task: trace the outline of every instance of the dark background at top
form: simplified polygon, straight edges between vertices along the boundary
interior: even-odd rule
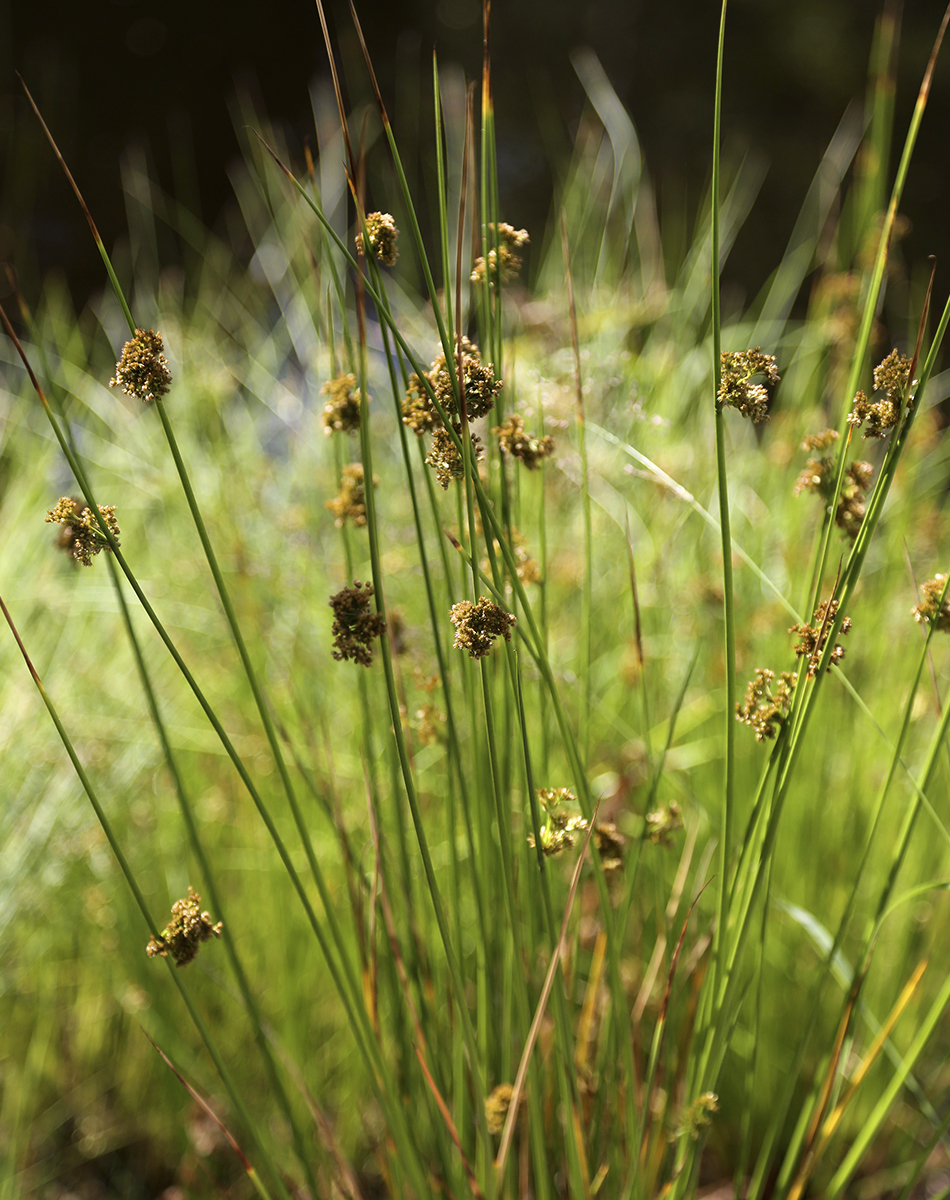
[[[77,301],[104,282],[84,221],[20,92],[13,70],[23,73],[83,191],[108,246],[124,231],[125,215],[119,168],[124,148],[135,140],[147,146],[152,170],[168,192],[179,188],[171,147],[189,144],[199,171],[200,216],[213,225],[232,196],[226,166],[239,152],[228,104],[237,79],[253,78],[271,121],[282,123],[297,161],[312,122],[307,84],[327,69],[316,8],[305,0],[240,5],[216,0],[169,0],[157,7],[138,0],[96,0],[83,4],[0,1],[0,255],[36,286],[39,271],[54,265],[65,271]],[[495,0],[492,15],[493,75],[508,219],[539,233],[549,214],[551,183],[546,149],[552,128],[565,153],[585,99],[568,54],[576,46],[592,47],[635,122],[661,204],[694,210],[708,181],[713,87],[719,4],[714,0]],[[732,0],[729,11],[723,107],[724,145],[732,162],[750,150],[770,163],[766,182],[726,271],[733,282],[751,296],[775,266],[816,166],[849,100],[864,94],[872,34],[880,3],[863,0]],[[358,9],[390,112],[401,73],[419,71],[423,93],[429,88],[431,47],[478,79],[481,59],[480,0],[363,0]],[[933,253],[950,262],[948,225],[950,102],[949,44],[940,62],[902,210],[913,226],[901,249],[911,267]],[[900,148],[945,0],[919,0],[902,13],[895,156]],[[356,53],[346,8],[329,0],[330,32],[351,56]]]

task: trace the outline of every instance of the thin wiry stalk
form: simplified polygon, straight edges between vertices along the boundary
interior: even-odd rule
[[[713,350],[713,377],[715,404],[716,455],[722,554],[725,683],[725,760],[720,835],[719,879],[713,968],[709,987],[714,995],[724,971],[729,911],[729,877],[731,866],[731,845],[734,816],[735,734],[734,710],[736,685],[735,654],[735,618],[731,528],[726,457],[724,405],[718,399],[721,380],[720,248],[720,170],[721,106],[726,16],[728,0],[723,0],[720,18],[713,125],[713,145],[711,198],[711,242],[712,264],[711,319]]]
[[[578,741],[583,763],[586,769],[590,755],[590,725],[592,649],[593,542],[588,457],[576,307],[571,269],[566,214],[561,210],[561,234],[572,348],[574,359],[575,415],[581,466],[581,495],[584,536],[584,574],[581,611],[581,639],[583,650],[580,674],[581,685]]]

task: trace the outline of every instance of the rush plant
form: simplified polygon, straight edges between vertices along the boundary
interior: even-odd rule
[[[348,106],[328,35],[336,121],[321,115],[317,161],[280,145],[256,113],[237,199],[257,249],[250,270],[236,273],[228,248],[205,234],[191,302],[149,256],[156,219],[196,239],[186,214],[139,175],[129,185],[143,202],[127,249],[111,257],[64,162],[114,292],[92,318],[69,319],[51,285],[34,320],[25,298],[6,327],[2,592],[8,862],[4,900],[43,919],[39,949],[16,923],[4,954],[13,996],[68,993],[69,1019],[18,1005],[4,1016],[19,1044],[4,1094],[5,1195],[42,1191],[56,1095],[74,1087],[79,1153],[96,1162],[133,1129],[161,1144],[193,1194],[216,1194],[196,1129],[264,1196],[688,1197],[715,1180],[748,1197],[846,1194],[860,1172],[906,1198],[945,1160],[946,869],[947,691],[946,455],[938,406],[950,392],[937,366],[950,312],[938,274],[909,286],[910,313],[885,304],[901,201],[946,22],[939,29],[894,180],[887,177],[896,28],[889,8],[878,24],[866,119],[842,121],[767,290],[746,312],[722,314],[719,273],[755,187],[741,170],[724,185],[719,149],[726,5],[722,5],[709,202],[683,262],[666,259],[634,135],[584,120],[548,233],[523,230],[501,204],[486,2],[481,92],[433,63],[434,165],[425,207],[353,14],[372,104]],[[619,107],[601,71],[577,57],[593,113]],[[109,1056],[114,1065],[100,1094],[84,1081]],[[92,807],[98,833],[73,803],[76,778]],[[126,1034],[137,1022],[161,1054]],[[132,1116],[146,1081],[153,1103]],[[60,526],[58,559],[44,517]]]

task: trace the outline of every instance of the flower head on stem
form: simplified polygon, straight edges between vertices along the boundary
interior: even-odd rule
[[[172,907],[172,919],[159,937],[151,937],[146,948],[149,957],[172,957],[180,969],[195,959],[202,943],[221,936],[222,922],[213,923],[209,914],[200,909],[201,897],[189,886],[187,897],[177,900]]]
[[[768,394],[765,385],[751,382],[757,376],[764,376],[769,385],[774,386],[780,379],[774,356],[763,354],[758,346],[753,349],[735,352],[723,352],[720,357],[721,369],[721,380],[717,396],[718,405],[735,407],[743,416],[750,418],[756,424],[768,419]]]
[[[45,518],[46,523],[59,523],[62,527],[57,543],[70,557],[86,566],[91,565],[92,557],[111,546],[98,521],[82,500],[63,496]],[[99,514],[118,544],[120,530],[115,514],[115,507],[99,505]]]
[[[359,431],[362,399],[355,374],[344,373],[326,382],[320,392],[328,397],[324,406],[323,415],[324,435],[329,436],[336,432],[354,433]]]
[[[783,725],[791,703],[793,689],[797,681],[797,674],[786,672],[782,674],[778,685],[773,692],[771,686],[776,677],[774,671],[759,668],[748,685],[744,702],[736,705],[736,719],[753,729],[757,742],[774,739],[779,729]]]
[[[366,215],[365,221],[368,244],[380,262],[387,267],[394,267],[398,257],[397,241],[398,231],[392,214],[377,212],[373,212]],[[360,231],[356,236],[356,246],[359,253],[363,254],[363,235]]]
[[[158,399],[169,391],[172,379],[167,360],[163,352],[163,340],[161,334],[152,330],[136,329],[134,337],[125,343],[115,370],[115,376],[110,380],[109,387],[120,386],[127,395],[137,397],[146,403]]]
[[[347,587],[330,597],[329,603],[334,613],[334,621],[332,629],[334,640],[333,658],[338,661],[352,660],[363,666],[369,667],[372,663],[372,641],[386,632],[386,624],[382,614],[370,612],[370,603],[374,593],[373,585],[355,580],[352,588]]]
[[[454,648],[467,650],[471,658],[485,658],[490,651],[494,640],[501,635],[509,643],[511,639],[511,630],[517,623],[514,616],[482,596],[475,604],[465,601],[454,604],[451,609],[451,621],[456,627]]]
[[[839,605],[838,599],[821,602],[813,614],[814,624],[797,624],[789,628],[789,632],[799,635],[801,640],[795,647],[795,652],[798,657],[807,659],[807,673],[810,678],[817,674],[820,661],[827,641],[828,633],[836,617]],[[845,650],[840,644],[836,644],[831,653],[828,670],[834,665],[838,665],[845,655]],[[839,628],[842,635],[849,633],[852,626],[851,617],[846,617]]]
[[[326,506],[334,515],[337,527],[342,528],[347,518],[351,519],[356,526],[365,527],[367,523],[365,496],[364,468],[359,462],[343,466],[340,493],[332,499],[326,502]],[[378,486],[378,480],[374,475],[373,482],[374,487]]]
[[[470,278],[472,283],[481,284],[487,276],[490,286],[494,287],[499,276],[503,284],[518,274],[522,265],[522,258],[514,252],[529,242],[527,230],[515,230],[509,223],[499,223],[496,228],[499,242],[497,253],[494,248],[490,249],[486,260],[484,256],[479,256],[476,260]],[[488,228],[493,234],[496,230],[495,223],[489,223]]]
[[[950,632],[950,595],[944,595],[946,587],[946,574],[938,574],[922,585],[920,590],[923,597],[920,603],[911,610],[915,620],[920,624],[933,625],[937,631]]]

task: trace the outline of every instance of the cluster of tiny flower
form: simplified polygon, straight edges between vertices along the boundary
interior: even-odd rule
[[[683,827],[682,812],[680,805],[672,800],[668,805],[655,811],[647,813],[645,819],[645,832],[647,840],[656,845],[667,846],[671,844],[672,835]]]
[[[830,630],[836,618],[839,606],[839,600],[823,601],[813,615],[814,624],[797,624],[789,628],[789,632],[797,634],[802,640],[795,646],[795,652],[798,657],[807,659],[807,673],[810,678],[817,674]],[[838,665],[845,655],[846,651],[840,644],[835,644],[830,655],[828,670],[834,665]],[[845,617],[840,627],[840,633],[844,635],[850,632],[852,626],[851,617]]]
[[[774,738],[784,724],[791,705],[793,691],[799,677],[794,673],[783,673],[774,693],[771,686],[777,677],[771,670],[759,668],[747,687],[744,703],[736,705],[736,719],[753,729],[758,742]],[[813,615],[814,624],[800,623],[788,629],[800,638],[794,649],[796,655],[806,661],[806,669],[809,679],[817,675],[832,627],[837,617],[840,601],[834,599],[820,603]],[[845,655],[845,649],[837,642],[831,650],[827,669],[840,664]],[[845,617],[841,624],[839,633],[847,634],[852,626],[851,617]]]
[[[87,566],[91,565],[92,557],[111,546],[97,519],[82,500],[65,497],[59,500],[54,508],[47,513],[45,523],[59,523],[62,527],[57,544],[74,560]],[[114,506],[100,506],[98,508],[101,519],[112,534],[117,546],[120,530],[115,514]]]
[[[897,425],[901,409],[901,401],[910,379],[911,360],[894,349],[873,371],[874,391],[885,393],[883,397],[873,404],[862,390],[854,398],[852,412],[847,419],[852,427],[861,427],[866,421],[867,427],[863,432],[864,438],[883,438]],[[908,396],[908,406],[912,405],[912,398]]]
[[[419,437],[429,432],[433,438],[425,462],[434,469],[440,486],[447,489],[452,479],[461,479],[464,474],[464,464],[457,442],[463,437],[462,405],[468,420],[480,418],[490,412],[502,387],[502,381],[495,379],[493,364],[482,362],[478,347],[464,336],[461,341],[459,357],[453,360],[451,370],[444,353],[440,352],[424,375],[412,374],[402,405],[402,419]],[[471,436],[471,448],[475,462],[482,457],[484,451],[477,436]],[[442,418],[442,412],[447,417],[455,436],[451,435]]]
[[[837,431],[829,429],[820,434],[806,436],[801,447],[809,452],[819,452],[820,457],[810,459],[799,476],[794,488],[795,496],[807,490],[816,493],[828,508],[834,501],[837,474],[834,455],[821,453],[835,443],[839,436]],[[874,473],[871,463],[856,460],[846,468],[839,495],[835,515],[835,523],[853,542],[856,538],[866,511],[865,500]]]
[[[369,247],[381,263],[388,267],[394,267],[398,257],[397,241],[398,231],[392,214],[375,212],[366,215],[365,222]],[[360,231],[356,236],[356,245],[359,253],[363,255],[363,235]]]
[[[338,661],[352,660],[368,668],[372,663],[372,642],[386,631],[386,624],[383,615],[369,611],[374,591],[373,585],[355,580],[352,588],[348,587],[330,597],[329,602],[334,614],[332,632],[334,639],[333,658]]]
[[[921,585],[922,601],[910,611],[919,624],[932,625],[940,632],[950,632],[950,597],[947,593],[947,578],[945,574],[938,574]]]
[[[365,496],[364,467],[359,463],[343,466],[340,493],[331,500],[326,502],[326,507],[334,514],[336,526],[342,528],[348,517],[357,527],[364,527],[367,523]],[[374,487],[378,487],[378,480],[374,475],[373,482]]]
[[[222,922],[214,923],[208,913],[200,910],[201,897],[189,886],[188,897],[177,900],[172,907],[172,919],[159,937],[150,937],[146,950],[149,957],[172,957],[178,967],[183,967],[195,959],[202,943],[221,936]]]
[[[470,276],[472,284],[482,284],[487,277],[490,286],[494,287],[499,278],[502,284],[509,282],[520,270],[522,263],[522,258],[514,252],[528,243],[529,237],[526,230],[515,230],[509,223],[498,223],[497,228],[498,249],[490,248],[487,257],[481,256],[477,258]],[[488,228],[490,242],[496,233],[495,223],[489,223]]]
[[[588,822],[577,810],[577,797],[567,788],[538,789],[537,795],[542,809],[546,816],[546,823],[540,826],[540,848],[545,856],[552,856],[574,847],[578,838],[587,832]],[[537,844],[533,833],[528,833],[527,840],[529,846],[534,849]]]
[[[125,344],[116,366],[115,376],[110,380],[109,387],[120,386],[127,395],[134,396],[147,403],[168,393],[172,380],[170,371],[163,349],[162,334],[150,330],[136,329],[134,337]]]
[[[711,1123],[712,1115],[719,1110],[718,1095],[712,1092],[704,1092],[681,1112],[678,1122],[669,1135],[669,1140],[674,1143],[684,1137],[688,1137],[693,1141],[697,1140],[704,1129]]]
[[[756,669],[755,678],[748,683],[744,702],[736,705],[736,715],[738,720],[752,728],[759,743],[774,738],[784,723],[791,703],[793,689],[797,681],[797,674],[785,672],[781,676],[780,682],[773,693],[771,686],[775,679],[775,673],[769,669]]]
[[[485,597],[481,597],[475,604],[465,601],[454,604],[451,609],[450,618],[456,629],[454,648],[467,650],[471,658],[479,659],[487,656],[495,639],[501,636],[508,643],[511,639],[511,630],[517,623],[515,617]]]
[[[496,427],[493,431],[497,436],[502,453],[518,459],[530,470],[538,469],[545,458],[550,457],[553,453],[555,445],[553,438],[547,435],[537,438],[524,432],[524,423],[521,417],[512,414],[502,426]]]
[[[326,382],[320,392],[328,397],[323,410],[324,435],[329,436],[335,432],[353,433],[360,430],[361,394],[358,388],[356,376],[350,373],[344,373]]]
[[[489,1133],[494,1136],[500,1135],[504,1128],[514,1091],[513,1086],[507,1082],[495,1087],[485,1100],[485,1110],[486,1122]]]
[[[753,349],[736,352],[723,352],[720,357],[721,372],[717,400],[720,407],[727,406],[734,407],[744,416],[750,418],[755,424],[768,420],[768,393],[764,385],[751,382],[757,376],[763,376],[771,387],[777,384],[780,378],[774,357],[763,353],[758,346]]]

